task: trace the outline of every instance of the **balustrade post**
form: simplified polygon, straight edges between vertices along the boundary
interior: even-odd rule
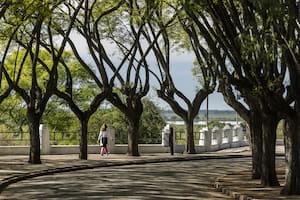
[[[205,147],[206,151],[210,151],[211,150],[212,142],[212,134],[211,130],[207,130],[205,138]]]
[[[46,125],[44,124],[40,124],[39,129],[40,139],[40,143],[41,153],[44,154],[50,154],[50,147],[51,149],[50,142],[50,136],[49,131]]]
[[[221,147],[222,149],[225,148],[230,148],[230,147],[232,140],[232,131],[231,127],[227,124],[223,127],[222,132],[222,143]]]
[[[205,130],[208,130],[206,128],[202,128],[201,130],[200,128],[199,135],[199,144],[198,142],[199,146],[204,146],[205,144]]]
[[[213,139],[217,140],[215,142],[218,147],[219,150],[222,144],[222,131],[219,127],[215,126],[212,130]]]
[[[244,139],[244,135],[242,127],[239,125],[237,125],[233,128],[235,128],[236,134],[239,142],[242,143]]]
[[[211,131],[209,130],[205,127],[206,128],[202,128],[200,131],[200,134],[199,145],[204,145],[205,149],[205,151],[210,151],[211,149],[212,142],[212,138]]]
[[[162,133],[162,146],[168,147],[169,146],[169,142],[170,128],[170,124],[168,124],[163,128]]]
[[[115,151],[115,129],[108,125],[107,130],[109,134],[108,143],[108,149],[109,153],[114,153]]]
[[[233,144],[233,137],[234,131],[233,133],[233,128],[230,128],[228,132],[228,143],[230,144],[230,148],[234,146],[232,146]]]

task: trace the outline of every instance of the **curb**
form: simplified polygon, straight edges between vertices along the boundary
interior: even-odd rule
[[[226,195],[237,200],[252,200],[253,198],[247,195],[245,195],[241,193],[237,192],[233,192],[232,190],[228,188],[223,186],[222,184],[223,183],[219,181],[220,177],[218,177],[214,185],[217,190],[217,191],[221,192]]]
[[[221,181],[222,178],[229,175],[223,175],[222,177],[218,177],[215,182],[214,185],[214,186],[217,190],[217,191],[221,192],[226,195],[232,198],[239,200],[254,200],[255,198],[251,196],[243,194],[239,192],[233,191],[228,186],[224,186],[224,181]],[[276,157],[282,157],[286,155],[283,153],[276,153]]]
[[[188,157],[179,157],[159,158],[155,158],[136,160],[123,161],[109,162],[105,162],[94,164],[76,165],[68,167],[61,167],[30,172],[19,174],[8,177],[4,179],[0,182],[0,195],[4,189],[10,185],[21,181],[42,176],[50,175],[59,173],[75,171],[81,170],[98,168],[105,167],[123,166],[128,165],[137,165],[154,163],[173,162],[178,162],[198,160],[219,159],[228,159],[237,158],[252,157],[249,155],[244,155],[231,154],[227,155],[207,155]]]

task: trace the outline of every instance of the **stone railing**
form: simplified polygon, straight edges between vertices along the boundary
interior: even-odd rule
[[[246,130],[245,132],[240,125],[236,125],[231,128],[228,124],[223,128],[215,127],[211,130],[204,128],[200,130],[200,136],[198,145],[195,145],[196,152],[199,153],[203,152],[216,151],[228,148],[234,148],[238,147],[247,146],[249,145],[247,138]],[[169,142],[168,140],[170,132],[169,127],[166,126],[163,131],[162,134],[162,145],[164,146],[168,146]],[[174,152],[180,153],[179,152],[184,152],[184,145],[176,145],[174,139],[173,143],[175,144],[174,147]]]
[[[237,125],[231,128],[229,125],[224,125],[226,126],[222,129],[215,127],[212,130],[208,130],[205,128],[200,131],[200,135],[199,146],[202,146],[205,150],[206,151],[212,151],[224,149],[228,148],[232,148],[249,145],[248,144],[246,134],[247,133],[243,130],[241,126]]]
[[[203,129],[200,131],[200,135],[199,144],[195,146],[197,153],[221,150],[221,149],[239,147],[248,145],[245,133],[240,126],[236,126],[231,129],[227,124],[222,130],[216,127],[211,130]],[[44,125],[40,125],[40,132],[41,154],[75,154],[79,153],[79,145],[51,145],[50,142],[49,132],[48,128]],[[139,153],[166,153],[170,152],[170,149],[166,139],[168,137],[168,129],[164,128],[162,132],[162,144],[139,144]],[[29,155],[29,146],[0,146],[0,155]],[[115,144],[115,136],[114,129],[109,127],[109,132],[111,137],[108,144],[110,153],[127,153],[127,144],[122,145],[120,144]],[[174,141],[173,140],[174,153],[182,153],[184,150],[184,145],[175,145],[175,137],[173,137]],[[97,145],[88,145],[88,153],[99,153],[100,147]]]

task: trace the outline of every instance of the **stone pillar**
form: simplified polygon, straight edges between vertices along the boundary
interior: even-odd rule
[[[210,131],[205,127],[204,129],[203,127],[200,131],[200,134],[199,145],[204,145],[205,147],[205,151],[209,151],[211,148],[212,140],[211,131]]]
[[[206,151],[210,151],[211,149],[212,141],[212,137],[211,130],[207,130],[205,134],[205,147]]]
[[[217,130],[220,129],[216,126],[212,128],[214,129],[211,130],[212,144],[213,145],[217,145]]]
[[[242,127],[240,125],[236,125],[234,128],[235,131],[239,142],[243,142],[244,138],[244,135]]]
[[[220,149],[230,148],[231,147],[232,139],[232,131],[231,127],[227,124],[223,127],[222,132],[222,143]]]
[[[163,128],[162,133],[162,146],[168,147],[169,146],[169,142],[170,128],[170,124],[168,124]],[[174,138],[175,140],[175,135]]]
[[[107,130],[109,135],[108,142],[108,149],[109,153],[114,153],[115,151],[114,152],[115,146],[115,129],[108,125],[108,126]]]
[[[44,154],[50,154],[50,147],[51,149],[50,142],[50,136],[49,131],[46,125],[44,124],[40,124],[39,129],[40,139],[40,143],[41,153]]]
[[[235,125],[232,130],[233,132],[233,137],[232,141],[235,142],[236,142],[240,141],[239,134],[240,130],[240,126],[239,125]]]
[[[215,139],[215,142],[219,149],[220,145],[221,147],[222,141],[222,131],[219,127],[215,126],[212,130],[212,136],[214,141]]]
[[[226,124],[223,129],[222,132],[223,130],[222,137],[222,143],[230,143],[230,141],[229,137],[233,138],[232,137],[232,131],[231,127],[227,124]]]
[[[200,129],[199,133],[200,131],[199,140],[199,146],[204,146],[205,144],[205,131],[208,129],[205,128],[204,128]]]

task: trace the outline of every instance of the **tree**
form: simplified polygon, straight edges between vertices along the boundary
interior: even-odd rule
[[[65,83],[64,92],[60,89],[56,90],[56,94],[67,101],[71,109],[75,114],[81,123],[81,129],[80,158],[83,159],[87,159],[87,140],[88,122],[90,118],[97,110],[101,102],[103,102],[112,92],[115,75],[110,82],[109,75],[106,68],[111,67],[112,72],[118,74],[119,70],[113,64],[113,59],[109,57],[104,47],[103,42],[106,36],[102,36],[105,34],[109,35],[110,28],[115,28],[113,27],[107,27],[107,21],[109,17],[114,17],[116,11],[126,2],[122,1],[105,2],[89,1],[85,1],[84,5],[79,13],[84,17],[76,19],[77,26],[76,29],[77,33],[85,39],[88,50],[91,56],[92,64],[88,64],[85,57],[81,55],[75,42],[69,37],[68,42],[76,58],[90,78],[94,81],[94,85],[91,86],[96,90],[89,97],[93,99],[90,103],[83,107],[80,102],[81,101],[76,102],[76,97],[73,91],[77,84],[72,79],[73,77],[68,66],[64,65],[65,67],[68,82]],[[72,3],[68,6],[72,8]],[[126,60],[125,58],[122,62]],[[98,89],[95,88],[96,85]]]
[[[281,116],[285,119],[285,130],[284,134],[285,146],[286,170],[285,185],[281,193],[289,195],[296,194],[300,194],[300,175],[299,171],[300,161],[299,155],[300,155],[299,149],[300,141],[300,127],[299,123],[300,119],[300,112],[299,95],[300,89],[299,85],[300,75],[299,71],[300,67],[299,62],[299,19],[299,4],[294,1],[289,1],[281,2],[279,1],[274,4],[266,5],[270,14],[266,18],[271,25],[275,32],[276,40],[280,47],[281,56],[280,65],[282,71],[286,70],[285,74],[281,72],[280,76],[290,77],[282,81],[278,78],[268,87],[266,87],[266,94],[269,98],[269,104],[279,111]],[[281,94],[280,91],[284,91]]]
[[[144,47],[142,43],[143,38],[142,34],[145,22],[151,15],[151,10],[147,9],[147,2],[129,1],[114,1],[108,2],[86,1],[84,9],[84,18],[77,22],[80,25],[77,30],[86,40],[91,57],[96,66],[103,81],[103,85],[97,85],[108,91],[107,99],[122,112],[123,112],[129,122],[128,147],[128,154],[134,156],[139,156],[138,148],[139,126],[141,117],[143,110],[142,98],[145,97],[149,90],[149,76],[148,63],[146,58],[150,51],[150,47]],[[107,42],[111,42],[111,48],[115,49],[119,54],[119,58],[109,54],[109,49],[104,47]],[[98,77],[93,77],[95,81]]]
[[[242,118],[246,121],[249,126],[250,130],[250,141],[252,153],[252,179],[261,179],[262,169],[261,167],[262,163],[262,118],[260,108],[258,103],[248,91],[240,89],[241,93],[241,97],[243,98],[245,103],[241,103],[237,97],[238,96],[234,94],[234,90],[230,84],[226,84],[221,82],[218,89],[223,95],[225,102],[237,111]],[[246,101],[249,99],[251,101]]]
[[[220,1],[207,1],[200,3],[193,4],[190,0],[185,5],[186,11],[191,18],[197,25],[198,30],[201,32],[219,65],[220,74],[219,79],[225,84],[233,85],[243,94],[251,94],[253,98],[248,98],[246,101],[252,105],[258,105],[259,110],[262,114],[262,148],[263,152],[261,160],[261,180],[264,185],[278,185],[275,168],[275,145],[276,135],[274,131],[279,120],[279,113],[266,103],[267,98],[262,91],[262,84],[267,83],[262,80],[271,80],[267,72],[274,67],[275,60],[271,60],[277,55],[275,43],[270,42],[268,32],[263,32],[270,29],[266,25],[263,17],[256,17],[256,12],[248,1],[239,2],[237,1],[230,1],[226,2]],[[276,70],[272,70],[278,74],[280,73]],[[223,87],[228,89],[231,90],[231,87]],[[230,62],[230,66],[225,64]],[[259,112],[251,112],[254,114]]]
[[[66,101],[71,109],[78,119],[80,123],[80,150],[79,159],[88,159],[88,123],[90,118],[97,110],[101,102],[103,102],[107,94],[107,90],[104,89],[98,78],[99,86],[98,88],[96,83],[92,81],[96,74],[89,69],[89,65],[82,59],[78,52],[77,48],[72,41],[68,39],[75,54],[75,58],[71,58],[73,64],[69,63],[70,58],[66,58],[66,61],[61,59],[60,61],[64,67],[59,75],[61,81],[56,90],[55,89],[55,94]],[[81,66],[74,64],[76,57],[80,62]],[[82,70],[82,66],[84,66],[84,69],[88,69],[90,71]]]
[[[216,78],[215,69],[216,65],[210,52],[205,49],[200,38],[192,24],[187,22],[176,4],[172,5],[175,9],[168,7],[162,0],[148,25],[149,29],[148,33],[150,33],[147,37],[149,43],[154,42],[150,40],[160,32],[162,32],[160,40],[156,41],[153,49],[159,68],[160,74],[156,73],[155,77],[159,83],[160,87],[157,91],[158,96],[168,103],[176,114],[182,118],[185,123],[186,129],[186,144],[185,151],[188,153],[195,153],[195,149],[193,132],[193,123],[195,118],[198,114],[201,105],[208,95],[214,91],[216,84]],[[196,56],[196,67],[199,69],[197,75],[202,77],[201,80],[201,84],[202,88],[197,90],[196,94],[193,100],[190,100],[176,87],[171,75],[171,70],[172,66],[170,66],[171,54],[171,49],[174,44],[172,44],[172,40],[175,42],[181,42],[190,47]],[[184,41],[180,38],[186,38],[191,43],[187,45],[187,41]],[[181,100],[185,105],[179,104]],[[178,17],[178,21],[174,20]]]
[[[24,53],[15,55],[14,71],[15,72],[9,75],[7,71],[8,66],[3,61],[2,70],[10,86],[21,96],[26,103],[27,107],[27,116],[30,132],[30,148],[29,163],[36,164],[41,163],[40,154],[39,125],[42,115],[46,107],[48,101],[53,93],[56,86],[57,76],[57,66],[64,50],[66,43],[66,39],[62,40],[61,44],[58,50],[54,47],[52,31],[53,31],[52,26],[53,19],[51,17],[55,9],[60,8],[62,2],[52,2],[50,1],[46,3],[38,1],[26,1],[21,4],[17,2],[11,5],[10,10],[6,12],[7,16],[5,23],[7,27],[2,33],[3,35],[7,35],[8,40],[4,57],[8,54],[8,49],[13,48],[12,43],[13,40],[18,49],[24,49]],[[23,88],[20,80],[25,70],[23,70],[27,64],[30,69],[30,88]],[[40,49],[48,45],[50,51],[50,55],[52,59],[52,63],[45,63],[40,57]],[[73,14],[73,17],[69,24],[65,30],[65,34],[69,35],[77,13],[78,8]],[[48,74],[48,77],[40,77],[44,80],[39,80],[38,74],[39,70],[44,71]],[[44,36],[49,43],[45,44]]]

